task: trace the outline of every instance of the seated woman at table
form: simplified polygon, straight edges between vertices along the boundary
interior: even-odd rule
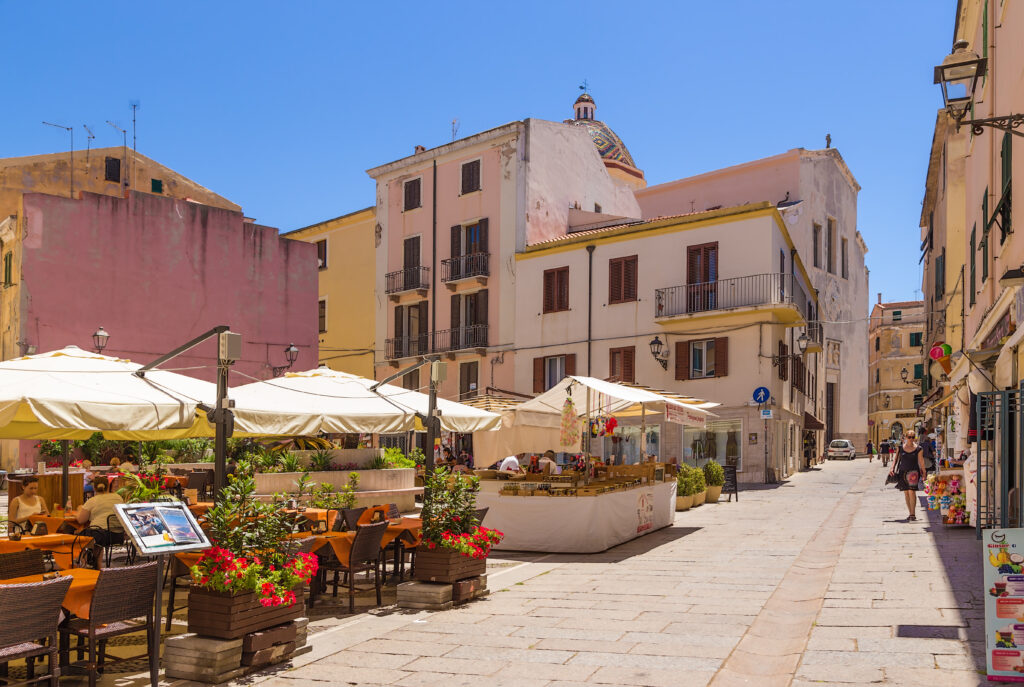
[[[112,532],[108,529],[108,517],[116,514],[114,506],[124,502],[120,494],[108,492],[108,484],[105,477],[97,477],[94,482],[96,495],[85,502],[79,509],[76,516],[79,523],[89,525],[82,533],[92,537],[98,546],[105,547],[123,542],[124,538],[123,532]]]
[[[23,490],[21,494],[13,499],[10,504],[8,518],[10,522],[19,525],[23,525],[29,521],[30,516],[37,515],[48,515],[48,509],[46,503],[38,494],[38,478],[34,476],[29,476],[22,479]]]
[[[455,459],[455,463],[452,468],[452,472],[463,473],[472,473],[472,470],[468,467],[464,458],[460,454],[460,458]]]
[[[85,498],[87,499],[94,495],[95,491],[93,483],[96,474],[92,470],[92,462],[87,459],[82,461],[82,467],[84,471],[83,478],[83,490]]]

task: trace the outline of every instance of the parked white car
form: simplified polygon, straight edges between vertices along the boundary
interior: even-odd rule
[[[842,439],[836,439],[831,442],[827,450],[827,459],[842,459],[851,460],[856,457],[856,450],[851,441]]]

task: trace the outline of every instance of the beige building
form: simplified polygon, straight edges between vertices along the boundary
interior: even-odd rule
[[[375,277],[375,207],[370,207],[288,232],[283,237],[316,244],[318,249],[319,300],[318,305],[319,362],[333,369],[370,378],[374,376],[375,315],[376,301],[372,287]]]
[[[921,401],[921,384],[925,374],[922,352],[924,347],[925,317],[923,301],[911,301],[883,303],[879,293],[879,302],[873,307],[869,325],[869,383],[868,410],[869,438],[877,447],[879,440],[899,439],[905,431],[914,427],[918,421],[917,407]]]

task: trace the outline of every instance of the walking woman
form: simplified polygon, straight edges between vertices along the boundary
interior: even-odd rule
[[[917,444],[915,431],[907,431],[903,438],[903,442],[898,451],[890,476],[894,476],[896,480],[896,488],[904,493],[909,515],[904,522],[911,522],[916,520],[915,511],[918,492],[926,474],[925,463],[921,446]]]

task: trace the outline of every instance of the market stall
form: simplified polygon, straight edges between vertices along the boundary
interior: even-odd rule
[[[689,403],[646,389],[585,377],[571,376],[547,392],[515,407],[496,434],[499,445],[503,440],[500,434],[516,427],[552,428],[558,422],[558,434],[546,433],[545,442],[529,450],[577,451],[571,447],[582,446],[581,461],[571,469],[563,469],[560,474],[505,475],[492,470],[478,471],[482,487],[477,498],[477,507],[488,507],[487,525],[505,533],[505,538],[496,548],[503,550],[586,553],[599,552],[671,524],[674,518],[676,487],[673,467],[658,461],[658,457],[645,450],[629,465],[594,458],[589,450],[595,431],[607,432],[615,415],[639,418],[641,436],[646,436],[647,421],[657,419],[689,426],[704,426],[711,403]]]

